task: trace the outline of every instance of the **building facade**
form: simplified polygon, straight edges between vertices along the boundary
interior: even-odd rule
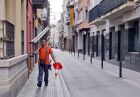
[[[74,15],[73,20],[72,33],[72,48],[73,50],[71,51],[76,52],[78,51],[78,20],[79,22],[78,13],[78,0],[74,0],[74,2],[73,0],[74,4],[73,7],[74,5],[74,10],[73,15],[74,13],[73,17]]]
[[[64,34],[63,21],[63,14],[61,12],[61,18],[58,25],[59,37],[59,39],[58,42],[59,40],[58,45],[59,49],[64,50]]]
[[[75,49],[75,43],[74,45],[75,41],[74,26],[74,8],[75,0],[68,0],[67,3],[67,4],[68,18],[69,16],[68,20],[70,21],[67,21],[68,31],[68,39],[67,37],[69,46],[68,45],[69,48],[70,53],[71,52],[75,50],[74,47]]]
[[[62,17],[63,21],[63,25],[64,31],[63,30],[64,34],[64,50],[69,50],[69,43],[68,39],[69,33],[69,28],[68,27],[70,26],[68,26],[70,22],[69,17],[69,12],[67,8],[67,4],[68,0],[63,0],[63,6],[62,4],[63,10],[63,14],[62,12],[63,18]]]
[[[60,33],[59,30],[60,22],[59,20],[56,24],[52,25],[50,38],[50,42],[52,47],[57,48],[59,47],[59,37]]]
[[[27,50],[24,47],[26,46],[26,42],[25,44],[21,44],[23,43],[21,42],[25,40],[24,36],[26,36],[26,21],[25,23],[26,17],[26,7],[25,9],[26,5],[25,0],[18,0],[20,1],[12,0],[2,0],[0,1],[1,7],[1,11],[2,13],[0,15],[0,27],[1,25],[0,30],[1,28],[0,32],[1,34],[0,38],[1,36],[0,46],[1,50],[0,48],[0,55],[1,59],[9,58],[11,57],[18,56],[24,53]],[[22,13],[21,11],[22,9]],[[14,3],[15,2],[17,3]],[[16,48],[18,49],[15,49]]]
[[[78,5],[78,14],[79,18],[78,25],[78,49],[84,53],[82,54],[89,54],[90,53],[89,49],[90,47],[89,48],[90,44],[89,46],[90,40],[89,42],[90,37],[89,39],[90,36],[89,29],[88,14],[88,9],[90,2],[90,0],[79,0]]]
[[[27,0],[0,0],[0,41],[0,70],[1,74],[0,83],[0,97],[16,97],[18,93],[21,89],[25,83],[28,78],[27,60],[28,56],[26,53],[27,53],[26,31],[26,6]]]
[[[139,44],[140,46],[140,11],[139,0],[114,0],[111,2],[108,0],[90,0],[91,4],[89,8],[89,14],[90,30],[90,34],[92,42],[93,42],[91,50],[92,51],[94,56],[100,56],[104,57],[104,59],[109,61],[110,62],[109,60],[113,59],[118,61],[122,60],[126,62],[126,64],[139,64],[140,60],[139,55],[140,49]]]
[[[32,10],[33,7],[32,0],[27,0],[26,5],[26,50],[29,56],[28,60],[27,61],[28,65],[29,73],[32,71],[34,63],[32,55],[33,49],[31,44],[30,43],[31,41],[35,36],[34,32],[33,34],[34,27],[34,23],[33,19],[34,21],[33,14],[33,8]]]

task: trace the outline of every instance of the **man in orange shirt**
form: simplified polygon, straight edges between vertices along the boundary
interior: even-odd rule
[[[40,87],[42,86],[43,74],[43,70],[45,74],[44,77],[45,86],[48,86],[48,84],[49,70],[51,65],[50,64],[49,55],[51,55],[51,56],[54,61],[55,62],[56,62],[55,58],[53,54],[53,52],[51,48],[50,46],[49,48],[49,46],[46,39],[44,37],[42,40],[42,44],[39,50],[39,61],[38,59],[39,68],[38,81],[37,86]]]

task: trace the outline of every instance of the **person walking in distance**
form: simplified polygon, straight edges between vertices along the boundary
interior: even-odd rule
[[[39,66],[38,64],[39,71],[38,76],[38,81],[37,86],[40,87],[42,86],[43,74],[44,71],[44,78],[45,86],[48,86],[49,70],[50,68],[51,70],[50,59],[49,61],[49,56],[50,54],[52,58],[55,63],[56,63],[55,56],[54,58],[53,52],[51,48],[48,44],[48,39],[47,41],[44,37],[41,42],[41,46],[39,50],[39,57],[38,62]]]

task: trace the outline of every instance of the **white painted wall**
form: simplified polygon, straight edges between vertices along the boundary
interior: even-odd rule
[[[123,22],[124,22],[135,19],[136,18],[140,18],[140,6],[138,7],[134,10],[128,12],[123,15]]]
[[[55,27],[51,28],[51,33],[50,42],[52,43],[52,47],[54,43],[55,46],[58,46],[59,38],[59,28],[60,22],[57,22],[55,25]]]
[[[123,23],[122,20],[121,16],[120,18],[110,20],[106,20],[106,22],[102,24],[95,26],[96,25],[91,25],[90,28],[90,36],[92,36],[94,31],[95,33],[94,35],[96,35],[97,30],[98,31],[100,31],[100,32],[105,29],[106,29],[105,34],[109,33],[110,32],[109,29],[111,27],[115,27],[117,24],[117,26]]]
[[[83,37],[82,33],[78,33],[78,49],[83,49],[83,38],[81,37]]]
[[[75,13],[75,24],[78,24],[78,4],[77,2],[74,9]]]
[[[67,7],[67,1],[69,0],[63,0],[63,7],[62,5],[63,9],[63,15],[64,19],[63,23],[64,31],[64,37],[67,37],[68,35],[68,26],[66,24],[67,11],[66,5]]]
[[[100,31],[104,29],[106,29],[106,32],[104,33],[108,33],[109,32],[109,28],[111,27],[115,27],[115,30],[118,30],[118,25],[125,23],[132,20],[140,18],[140,6],[137,6],[136,8],[130,11],[126,12],[123,14],[122,15],[122,16],[108,20],[107,19],[105,24],[102,24],[97,26],[93,25],[95,26],[91,25],[90,26],[90,31],[92,37],[92,33],[95,32]],[[98,4],[99,4],[99,2],[103,1],[101,0],[92,0],[90,1],[91,3],[90,8],[92,8]]]

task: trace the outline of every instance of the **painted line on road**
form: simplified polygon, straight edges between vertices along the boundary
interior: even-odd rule
[[[64,97],[71,97],[69,92],[68,87],[65,80],[63,75],[61,71],[60,74],[60,81],[62,86],[63,92]]]

